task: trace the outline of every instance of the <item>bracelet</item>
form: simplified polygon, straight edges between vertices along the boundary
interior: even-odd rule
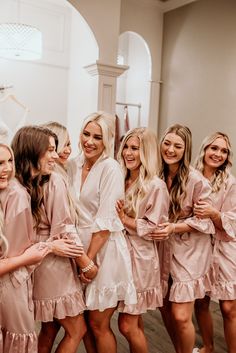
[[[84,274],[85,273],[92,269],[95,264],[94,263],[92,259],[87,266],[83,268],[81,268],[81,270]]]

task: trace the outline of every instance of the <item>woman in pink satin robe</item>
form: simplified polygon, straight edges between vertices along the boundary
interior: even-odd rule
[[[210,353],[214,352],[213,336],[213,326],[209,308],[210,298],[218,299],[224,323],[225,339],[229,353],[236,353],[236,340],[235,336],[236,332],[236,180],[230,172],[232,164],[232,151],[229,139],[227,135],[220,132],[218,132],[206,137],[202,144],[199,154],[196,161],[196,168],[208,179],[212,189],[212,204],[202,200],[195,204],[194,211],[195,215],[202,219],[210,216],[215,226],[213,258],[213,268],[215,272],[215,276],[212,289],[208,296],[201,300],[198,300],[195,305],[195,311],[202,336],[204,347],[199,351],[203,353]]]
[[[147,310],[155,310],[163,304],[159,257],[158,254],[157,242],[152,239],[152,231],[156,228],[159,223],[168,222],[169,198],[168,191],[165,183],[157,176],[158,168],[158,151],[156,135],[146,128],[136,128],[128,132],[122,141],[118,155],[118,159],[123,169],[125,180],[125,200],[117,200],[117,211],[124,226],[126,231],[126,238],[131,258],[134,281],[137,293],[137,304],[133,305],[126,305],[122,302],[118,308],[120,312],[119,319],[119,329],[129,342],[130,352],[135,353],[147,353],[148,349],[146,339],[143,328],[141,314],[147,312]]]
[[[27,353],[37,353],[37,336],[35,331],[33,306],[32,297],[32,288],[31,275],[33,268],[31,265],[38,263],[51,251],[49,247],[39,244],[31,245],[35,240],[35,233],[33,229],[33,221],[31,211],[30,197],[25,188],[14,178],[14,161],[12,149],[0,141],[0,202],[1,206],[0,215],[0,296],[0,353],[12,353],[16,352]]]
[[[57,137],[53,132],[45,128],[33,126],[28,126],[20,129],[13,138],[12,147],[15,155],[16,171],[17,178],[27,189],[31,195],[32,212],[34,217],[34,223],[36,230],[36,240],[54,246],[55,241],[64,243],[64,247],[58,252],[53,251],[53,254],[49,254],[39,266],[34,270],[34,279],[33,296],[35,308],[35,319],[42,321],[52,321],[55,317],[65,330],[65,334],[56,351],[72,353],[76,352],[80,341],[86,330],[84,319],[82,314],[85,307],[80,281],[77,275],[76,263],[69,257],[79,257],[83,252],[82,246],[78,246],[80,241],[70,217],[66,189],[63,179],[59,175],[52,173],[55,165],[55,161],[58,157],[56,151]],[[52,344],[51,336],[44,335],[41,331],[39,338],[39,352],[50,352]]]
[[[169,292],[167,298],[161,311],[166,327],[175,347],[177,353],[192,353],[195,340],[195,330],[192,321],[192,316],[195,300],[204,297],[206,293],[211,287],[211,269],[212,253],[211,234],[214,233],[214,226],[210,218],[200,219],[193,215],[194,204],[201,200],[202,201],[210,202],[211,187],[205,178],[197,171],[190,166],[191,154],[191,132],[187,127],[176,124],[166,130],[161,140],[160,146],[161,162],[160,176],[166,183],[170,196],[170,202],[169,215],[170,223],[160,224],[155,232],[158,236],[167,234],[170,238],[168,242],[164,244],[162,258],[162,276],[163,280],[169,281]]]

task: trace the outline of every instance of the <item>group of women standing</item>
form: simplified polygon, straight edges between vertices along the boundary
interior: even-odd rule
[[[195,340],[195,332],[192,320],[194,306],[204,345],[200,353],[214,353],[213,328],[209,307],[210,297],[219,299],[224,322],[225,338],[229,353],[235,353],[236,307],[236,182],[230,172],[232,153],[228,136],[217,132],[204,140],[195,167],[191,167],[191,132],[187,127],[176,124],[167,129],[160,142],[159,152],[155,134],[147,128],[137,128],[129,131],[122,141],[118,155],[118,162],[112,158],[115,126],[113,117],[103,111],[89,115],[84,121],[79,140],[80,155],[69,161],[71,150],[69,137],[66,128],[55,122],[42,126],[29,126],[21,128],[14,137],[10,148],[5,142],[0,140],[0,179],[1,225],[0,296],[0,353],[50,353],[59,328],[63,326],[65,335],[56,349],[56,353],[75,353],[83,337],[87,353],[117,353],[116,339],[109,325],[114,311],[119,311],[118,323],[120,331],[126,338],[132,353],[148,353],[148,347],[141,315],[149,310],[160,309],[164,323],[177,353],[192,353]],[[34,325],[35,320],[42,322],[40,332],[37,338]]]

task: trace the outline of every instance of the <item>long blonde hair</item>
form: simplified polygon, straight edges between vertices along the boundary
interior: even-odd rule
[[[8,248],[8,242],[4,234],[4,216],[2,208],[2,206],[1,204],[0,211],[0,258],[6,257],[7,256]],[[8,179],[9,180],[13,178],[15,174],[14,161],[14,157],[12,149],[6,144],[5,144],[4,137],[3,140],[4,142],[1,142],[1,136],[0,139],[0,147],[2,147],[6,148],[10,152],[13,162],[13,169]]]
[[[70,142],[69,134],[67,128],[63,125],[59,123],[54,121],[50,121],[50,122],[43,124],[42,126],[47,128],[51,130],[57,135],[58,139],[57,153],[59,153],[60,154],[63,149],[68,142],[69,140]]]
[[[67,187],[67,196],[70,210],[70,214],[72,218],[76,225],[78,225],[79,214],[79,210],[76,203],[75,196],[72,190],[68,184],[68,176],[66,167],[62,166],[61,164],[56,161],[55,172],[60,174],[63,178]],[[69,140],[70,142],[69,134],[67,128],[63,125],[57,122],[52,122],[45,123],[43,126],[49,129],[54,133],[57,135],[58,140],[57,153],[60,153],[68,142]]]
[[[184,151],[183,157],[179,163],[179,167],[177,173],[173,179],[171,188],[169,193],[170,195],[170,200],[169,217],[171,221],[175,221],[179,218],[182,208],[183,202],[186,196],[186,186],[188,179],[191,160],[192,148],[192,137],[190,129],[188,127],[178,124],[176,124],[169,127],[165,132],[161,139],[160,146],[161,146],[167,134],[173,133],[180,137],[183,141],[185,146]],[[159,175],[166,183],[169,171],[168,166],[165,162],[162,156],[160,157],[161,162]]]
[[[232,156],[233,158],[232,150],[229,138],[227,134],[220,132],[216,132],[212,134],[207,136],[203,141],[201,146],[197,157],[195,161],[195,168],[201,172],[203,175],[204,173],[205,163],[204,161],[206,149],[218,138],[223,138],[225,141],[227,146],[228,152],[228,153],[227,157],[225,161],[215,172],[213,178],[211,182],[213,192],[218,192],[221,187],[222,184],[226,182],[229,176],[231,167],[232,167]]]
[[[137,137],[139,139],[140,145],[139,151],[141,164],[139,170],[139,176],[129,189],[127,190],[126,195],[125,210],[126,208],[127,213],[133,216],[137,215],[140,202],[143,199],[147,192],[150,184],[149,182],[157,175],[158,171],[158,147],[156,135],[150,130],[147,128],[144,127],[140,128],[136,128],[129,131],[127,133],[124,137],[118,152],[118,160],[120,163],[124,173],[125,179],[126,181],[130,175],[130,171],[126,168],[124,159],[122,153],[125,146],[129,138],[133,137]]]
[[[90,114],[88,117],[86,117],[82,125],[80,137],[82,134],[84,129],[87,125],[88,123],[93,122],[97,123],[101,128],[102,132],[102,138],[104,146],[104,155],[109,157],[113,157],[114,153],[114,148],[115,126],[115,117],[112,115],[108,113],[101,111]],[[79,146],[81,150],[81,143],[79,143]]]

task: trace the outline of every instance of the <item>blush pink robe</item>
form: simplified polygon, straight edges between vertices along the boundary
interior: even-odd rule
[[[199,219],[193,215],[193,207],[199,200],[206,201],[210,201],[211,188],[207,180],[195,169],[191,168],[186,188],[186,197],[184,200],[181,214],[177,222],[188,224],[193,230],[189,232],[172,235],[169,241],[164,244],[164,256],[162,253],[162,279],[167,287],[168,278],[170,273],[173,282],[170,289],[170,301],[180,303],[193,301],[199,298],[203,298],[208,291],[211,290],[211,286],[213,279],[213,275],[211,270],[212,256],[212,241],[211,236],[215,231],[213,223],[210,219]]]
[[[159,223],[168,222],[169,198],[168,191],[165,183],[157,177],[155,177],[150,181],[148,186],[149,188],[147,193],[140,203],[136,220],[137,231],[136,232],[130,229],[126,228],[126,237],[131,258],[135,286],[137,293],[137,305],[132,305],[120,306],[118,311],[136,315],[144,313],[148,310],[153,310],[163,305],[163,300],[160,273],[160,267],[158,251],[158,242],[151,240],[149,236],[150,232],[156,228]]]
[[[84,311],[85,305],[80,281],[78,276],[75,262],[71,259],[50,254],[43,261],[34,273],[34,282],[33,297],[35,305],[35,314],[36,320],[45,322],[49,321],[53,321],[53,318],[63,319],[67,316],[75,316]],[[44,201],[42,208],[42,219],[37,236],[37,241],[46,241],[50,238],[59,238],[63,236],[74,239],[77,243],[81,243],[71,218],[65,182],[60,174],[56,173],[52,173],[49,181],[46,186]]]
[[[217,299],[224,300],[236,300],[236,180],[231,174],[227,181],[221,185],[220,191],[211,194],[212,197],[213,205],[220,211],[223,230],[216,228],[213,258],[213,267],[215,271],[215,278],[212,290],[211,296]]]
[[[37,336],[35,332],[33,303],[32,298],[32,284],[31,275],[33,267],[28,266],[19,268],[13,272],[6,274],[0,277],[0,353],[13,353],[17,352],[24,353],[37,353]],[[25,188],[15,179],[10,181],[9,186],[5,189],[0,191],[0,200],[4,215],[4,232],[9,244],[8,258],[19,255],[35,241],[35,235],[33,229],[33,221],[31,212],[30,197]]]

